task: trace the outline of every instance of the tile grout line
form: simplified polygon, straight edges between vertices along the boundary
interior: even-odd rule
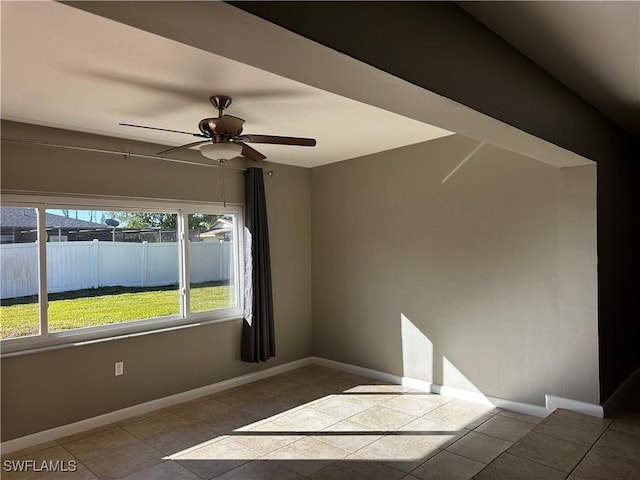
[[[610,423],[586,451],[574,467],[568,472],[563,471],[556,468],[540,462],[534,459],[523,457],[513,453],[509,453],[507,449],[499,455],[482,469],[477,475],[503,455],[508,453],[519,458],[530,461],[563,473],[567,479],[591,451],[599,439],[609,430]],[[576,445],[584,447],[584,446],[565,439],[561,439],[553,436],[534,432],[534,433],[570,443]],[[520,441],[532,432],[532,430],[517,440]],[[582,422],[588,424],[591,422]],[[473,477],[475,480],[476,476]]]
[[[519,456],[512,453],[508,453],[508,449],[501,453],[488,464],[487,464],[477,473],[473,476],[471,480],[476,479],[479,474],[491,465],[501,457],[506,454],[508,454],[516,457],[551,469],[561,473],[565,475],[565,480],[569,474],[567,472],[559,470],[558,469],[529,458]]]
[[[346,421],[362,412],[357,412],[345,418],[335,422],[333,425],[342,421]],[[387,466],[390,468],[402,474],[407,475],[408,475],[408,473],[397,469],[391,466]],[[306,433],[302,436],[308,438],[312,437],[314,432],[304,432]],[[361,448],[357,450],[354,452],[344,451],[349,455],[353,454],[357,456],[357,451],[358,451],[365,447],[361,447]],[[404,426],[410,423],[416,419],[412,419],[407,422],[400,427]],[[363,411],[365,411],[377,405],[382,405],[383,404],[376,404],[376,405],[372,405]],[[440,406],[436,407],[425,414],[425,415],[440,407],[443,405],[438,405]],[[403,396],[406,392],[398,392],[399,396]],[[421,465],[427,461],[435,455],[433,455],[420,464]],[[394,409],[392,410],[398,411],[401,413],[409,413],[398,410]],[[327,442],[322,442],[328,445],[333,447],[334,446]],[[436,454],[441,452],[442,450],[437,448],[438,452]],[[322,469],[327,468],[331,465],[328,465]],[[239,466],[235,468],[239,468],[242,466]],[[267,454],[260,456],[263,457]],[[419,416],[415,418],[420,418],[420,416]],[[388,408],[392,408],[390,407],[385,407]],[[332,462],[332,464],[334,463],[336,462]],[[330,424],[329,427],[331,426]]]
[[[139,437],[134,433],[126,429],[124,425],[118,425],[118,427],[125,431],[134,437],[147,446],[157,451],[161,455],[160,460],[163,460],[158,464],[165,463],[167,460],[163,457],[166,457],[166,455],[155,447],[147,442],[145,439]],[[150,417],[140,419],[140,420],[126,424],[126,425],[130,425],[145,421],[156,416],[161,415],[161,414],[154,415]],[[142,467],[131,472],[127,473],[126,477],[127,476],[144,470],[151,467]],[[167,409],[161,408],[166,413],[173,413],[166,410]]]
[[[590,449],[592,447],[593,443],[590,445],[584,445],[568,439],[559,437],[548,433],[532,432],[552,438],[556,440],[560,440],[575,445],[582,447],[586,447]],[[598,440],[609,428],[608,425],[601,434],[598,434],[598,436],[594,442]],[[582,422],[588,424],[590,424],[587,422]]]
[[[567,472],[558,468],[555,467],[541,462],[535,459],[530,458],[519,455],[516,453],[506,451],[502,453],[507,453],[511,455],[531,462],[536,463],[545,467],[550,468],[557,471],[562,473],[565,474],[565,478],[572,472]]]
[[[453,443],[444,449],[441,449],[446,452],[455,454],[473,461],[481,463],[487,466],[494,460],[499,456],[507,452],[508,448],[510,448],[516,442],[511,442],[511,441],[488,435],[481,432],[476,432],[472,430],[461,437]],[[493,459],[489,463],[485,463],[480,460],[473,458],[467,456],[461,453],[455,452],[448,450],[449,447],[454,445],[467,436],[470,432],[478,433],[476,434],[489,436],[493,438],[511,443],[511,445],[501,452]]]
[[[578,467],[583,461],[586,457],[593,449],[596,444],[609,429],[612,423],[613,422],[610,422],[600,435],[597,438],[587,450],[585,453],[567,475],[568,476],[564,478],[568,478]]]
[[[364,410],[347,417],[340,421],[346,421],[376,406],[383,406],[400,413],[408,414],[412,416],[415,416],[409,413],[383,405],[389,400],[372,405]],[[408,421],[392,431],[394,435],[403,427],[435,410],[443,405],[443,404],[436,407],[425,414]],[[400,473],[407,477],[410,473],[410,472],[405,472],[395,467],[384,462],[375,461],[384,466]],[[426,459],[417,466],[410,471],[412,472],[418,468],[435,456],[444,450],[436,447],[437,453]],[[378,439],[358,449],[350,454],[356,455],[360,451],[379,440]],[[386,432],[379,437],[383,438],[391,434],[390,432]],[[398,396],[403,396],[410,392],[398,392]],[[355,424],[366,426],[356,421]]]
[[[73,459],[77,462],[77,464],[81,465],[97,479],[101,479],[101,477],[95,472],[88,467],[85,463],[81,461],[69,450],[63,445],[60,443],[56,441],[60,447],[71,455]]]

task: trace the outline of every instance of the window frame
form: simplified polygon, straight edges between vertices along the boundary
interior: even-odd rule
[[[39,297],[38,304],[40,332],[36,335],[4,339],[0,340],[0,351],[2,355],[30,350],[108,340],[119,337],[149,333],[207,323],[214,323],[240,319],[243,315],[244,275],[244,208],[241,204],[209,202],[112,197],[16,194],[2,194],[0,198],[1,206],[35,208],[38,213],[38,238],[36,243],[38,252],[38,283]],[[178,215],[179,311],[176,315],[137,320],[105,325],[52,332],[48,331],[47,314],[46,223],[44,213],[49,209],[81,209],[170,213]],[[235,306],[190,313],[190,284],[188,214],[217,214],[234,216],[233,242],[234,294]]]

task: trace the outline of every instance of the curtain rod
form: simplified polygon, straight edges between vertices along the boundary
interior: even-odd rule
[[[127,157],[141,158],[165,161],[215,168],[221,168],[221,166],[216,164],[202,163],[191,161],[164,157],[160,157],[151,155],[117,151],[95,148],[66,145],[27,139],[23,139],[6,137],[2,137],[2,140],[19,143],[23,143],[56,148],[60,148],[98,153],[117,155]],[[223,169],[244,172],[248,169],[229,166],[225,165]],[[263,173],[271,177],[275,172],[272,170],[263,171]]]

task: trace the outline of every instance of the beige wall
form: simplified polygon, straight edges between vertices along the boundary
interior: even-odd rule
[[[310,170],[265,163],[276,175],[265,179],[269,209],[278,356],[262,366],[239,361],[240,320],[11,358],[2,359],[2,440],[7,440],[308,356],[315,355],[396,374],[479,391],[515,401],[543,404],[544,393],[598,403],[595,232],[595,166],[559,169],[487,145],[445,182],[441,182],[478,143],[458,135]],[[219,201],[219,173],[217,169],[19,144],[2,141],[1,188],[5,190],[132,196],[205,201]],[[154,153],[158,146],[4,122],[2,135],[116,150]],[[242,174],[227,170],[227,201],[242,202]],[[124,359],[126,375],[113,377],[113,362]],[[198,153],[185,151],[182,158],[200,161]]]
[[[313,275],[313,323],[314,355],[444,385],[470,389],[511,400],[544,405],[544,393],[594,403],[598,402],[598,377],[595,228],[595,165],[560,169],[486,145],[443,184],[443,180],[479,142],[456,135],[429,142],[313,169],[312,174]]]
[[[311,355],[311,271],[310,170],[266,163],[261,166],[275,171],[274,177],[264,177],[269,211],[277,356],[261,366],[240,362],[241,320],[236,320],[175,331],[2,359],[2,441],[7,440],[209,384]],[[7,190],[127,196],[216,202],[220,200],[219,169],[22,144],[2,141],[1,188]],[[15,137],[128,152],[151,153],[158,151],[158,146],[39,127],[2,122],[3,138]],[[243,202],[243,176],[241,172],[226,170],[227,202]],[[117,359],[125,361],[125,376],[116,378],[113,374],[114,363]],[[183,158],[202,161],[198,153],[189,151],[180,154]],[[241,168],[247,164],[229,162]]]

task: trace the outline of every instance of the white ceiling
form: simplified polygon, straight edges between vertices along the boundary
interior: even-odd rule
[[[213,94],[225,94],[235,99],[227,113],[246,119],[244,133],[313,137],[318,140],[315,148],[256,144],[252,145],[274,162],[309,167],[321,165],[429,140],[451,134],[449,131],[295,81],[224,57],[55,2],[4,2],[0,3],[2,19],[2,74],[1,111],[3,119],[175,146],[191,142],[193,138],[186,135],[118,126],[119,122],[194,132],[200,119],[218,115],[207,99]]]
[[[400,79],[284,29],[223,2],[71,2],[75,7],[53,2],[0,2],[2,21],[2,118],[173,146],[193,141],[191,136],[120,127],[118,121],[196,132],[199,119],[216,114],[207,99],[214,94],[227,94],[235,98],[229,113],[246,119],[245,132],[297,136],[314,136],[318,141],[317,148],[255,145],[274,162],[311,167],[425,141],[456,132],[559,167],[587,164],[590,160],[451,100]],[[540,32],[538,18],[529,11],[517,11],[519,2],[498,2],[514,14],[512,22],[490,1],[477,6],[485,5],[481,20],[499,30],[498,24],[516,24],[532,46],[537,38],[548,52],[545,58],[559,57],[554,66],[539,60],[512,36],[497,32],[594,105],[593,92],[581,94],[557,69],[579,51],[586,55],[579,36],[589,36],[588,45],[606,43],[607,32],[616,31],[609,12],[600,28],[582,30],[567,27],[567,36],[550,43]],[[613,98],[626,98],[623,103],[638,111],[636,97],[625,97],[610,79],[623,76],[633,92],[634,69],[638,59],[629,43],[635,22],[624,22],[625,35],[612,34],[621,53],[616,64],[626,61],[633,68],[616,71],[601,88],[605,100],[601,109],[604,113]],[[524,2],[536,8],[558,12],[569,25],[577,19],[554,8],[557,2]],[[593,84],[592,73],[578,69],[574,76],[585,85]],[[631,124],[637,124],[638,115],[631,115]],[[606,55],[595,49],[597,59]]]
[[[640,136],[640,1],[546,1],[482,2],[470,1],[457,4],[573,91],[632,134]]]

